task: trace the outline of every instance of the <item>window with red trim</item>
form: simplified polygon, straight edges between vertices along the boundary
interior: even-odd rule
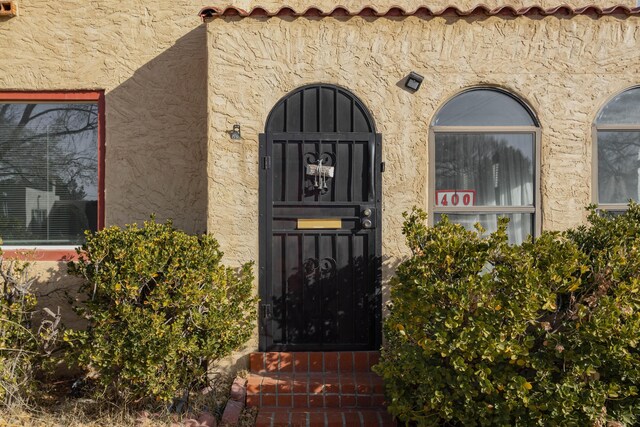
[[[4,245],[28,248],[50,248],[58,246],[78,246],[83,242],[85,229],[95,231],[103,225],[103,181],[101,172],[103,137],[103,93],[93,92],[33,93],[0,92],[0,236]]]

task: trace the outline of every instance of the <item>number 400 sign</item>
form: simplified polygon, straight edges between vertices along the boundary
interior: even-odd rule
[[[475,190],[436,190],[435,197],[436,195],[436,206],[446,207],[453,207],[460,206],[464,207],[469,206],[474,206],[476,194]]]

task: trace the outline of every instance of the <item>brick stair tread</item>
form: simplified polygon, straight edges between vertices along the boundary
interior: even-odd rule
[[[313,372],[340,372],[344,373],[353,372],[370,372],[372,366],[378,363],[380,356],[380,352],[376,351],[343,351],[339,352],[256,352],[250,354],[250,372],[256,373],[273,372],[300,372],[304,373]]]
[[[382,378],[373,373],[362,373],[342,375],[333,373],[290,374],[274,373],[250,374],[247,379],[247,406],[300,408],[313,407],[340,407],[344,408],[361,407],[368,408],[385,406],[385,401]]]
[[[373,373],[342,374],[330,373],[291,374],[275,373],[265,373],[261,374],[248,374],[247,394],[268,393],[316,393],[380,394],[384,392],[382,378]]]
[[[376,427],[397,426],[397,424],[391,415],[383,409],[369,408],[354,408],[350,409],[336,408],[296,408],[292,409],[286,408],[261,408],[258,413],[256,420],[256,427],[306,426],[311,427],[320,427],[357,426]]]

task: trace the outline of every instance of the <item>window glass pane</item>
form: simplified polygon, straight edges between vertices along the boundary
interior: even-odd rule
[[[536,126],[535,122],[528,111],[524,108],[522,104],[512,97],[502,92],[488,89],[478,89],[464,92],[450,100],[439,112],[434,120],[433,125],[440,126]]]
[[[448,218],[452,222],[460,224],[469,230],[474,230],[475,223],[480,223],[485,230],[489,233],[493,232],[497,230],[497,221],[498,217],[508,217],[510,220],[507,231],[510,244],[521,244],[528,236],[533,234],[533,214],[518,214],[514,213],[510,214],[451,214],[447,213]],[[435,214],[434,218],[435,222],[439,222],[442,218],[442,214]]]
[[[640,125],[640,86],[626,91],[618,95],[602,108],[596,119],[596,124],[635,124]]]
[[[629,199],[640,200],[639,176],[640,172],[640,132],[619,132],[599,131],[597,136],[598,140],[598,203],[627,203]]]
[[[612,210],[608,209],[604,210],[602,209],[598,209],[598,214],[602,216],[607,216],[616,217],[622,215],[627,211],[625,210]]]
[[[84,229],[97,230],[97,140],[98,108],[96,103],[71,104],[67,103],[0,103],[0,235],[5,245],[63,245],[78,244],[82,242]]]
[[[532,206],[534,201],[534,134],[477,133],[437,133],[435,138],[436,196],[436,207],[472,206]]]

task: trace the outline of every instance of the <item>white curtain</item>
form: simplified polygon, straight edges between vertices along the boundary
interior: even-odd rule
[[[464,133],[444,133],[436,135],[436,190],[473,190],[476,194],[475,206],[505,206],[504,214],[510,218],[509,236],[511,243],[521,243],[532,231],[532,214],[509,213],[509,207],[518,206],[534,206],[534,134]],[[476,222],[480,222],[488,232],[496,229],[498,214],[458,214],[452,212],[447,216],[471,229]]]

